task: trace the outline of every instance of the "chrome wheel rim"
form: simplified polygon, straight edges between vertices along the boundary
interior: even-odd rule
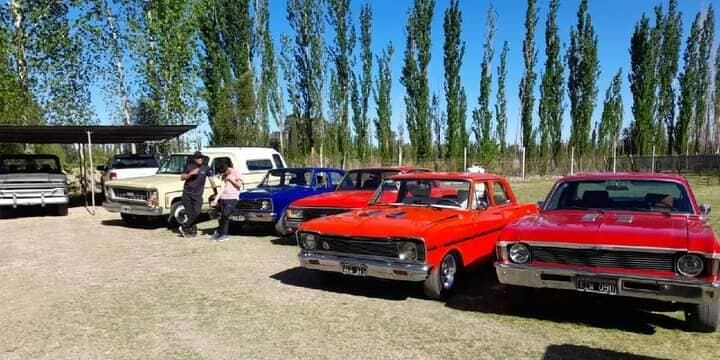
[[[183,224],[187,222],[188,218],[183,205],[179,205],[175,211],[174,217],[178,224]]]
[[[457,270],[457,266],[456,261],[454,256],[449,254],[444,258],[440,268],[441,282],[444,290],[448,290],[453,287],[455,277]]]

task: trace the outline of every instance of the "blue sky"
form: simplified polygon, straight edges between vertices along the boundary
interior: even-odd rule
[[[623,98],[625,105],[625,126],[631,119],[631,97],[627,80],[630,59],[628,49],[634,26],[644,12],[653,18],[653,7],[661,2],[667,8],[667,0],[590,0],[589,8],[599,40],[599,51],[601,74],[598,83],[598,98],[593,120],[600,118],[605,90],[614,74],[619,68],[623,67]],[[522,0],[492,1],[497,13],[497,30],[495,38],[496,54],[492,70],[496,67],[503,41],[508,40],[509,46],[507,87],[508,113],[508,142],[516,142],[519,109],[518,86],[523,70],[521,50],[524,33],[524,19],[526,2]],[[405,25],[408,11],[412,4],[412,0],[369,0],[374,12],[373,27],[373,51],[378,54],[391,40],[396,49],[393,60],[393,126],[396,130],[399,121],[404,121],[403,86],[399,83],[405,39]],[[479,73],[485,30],[485,19],[490,0],[461,0],[463,19],[462,37],[466,43],[466,48],[461,77],[468,96],[468,130],[471,122],[470,114],[477,101],[479,86]],[[432,27],[432,59],[430,65],[430,88],[443,98],[443,67],[442,62],[443,24],[443,13],[448,4],[448,0],[437,0]],[[279,38],[281,33],[291,33],[285,18],[286,4],[285,0],[270,0],[271,30],[279,52],[280,45]],[[559,11],[558,22],[562,42],[567,44],[571,27],[575,24],[579,0],[563,0]],[[696,13],[711,3],[718,10],[720,2],[707,0],[679,0],[683,21],[683,45],[689,31],[689,27]],[[544,26],[548,5],[548,0],[538,0],[540,18],[536,31],[536,45],[538,49],[538,65],[536,72],[541,73],[544,60]],[[93,102],[101,122],[109,122],[104,104],[96,95]],[[352,0],[352,11],[357,23],[360,7],[366,1]],[[570,120],[566,110],[563,137],[567,138]],[[497,87],[495,70],[493,76],[492,98],[493,104]],[[332,31],[326,23],[327,44],[332,40]],[[371,115],[374,115],[374,103],[371,102]],[[536,87],[536,98],[540,92]],[[716,19],[716,24],[720,24],[720,19]],[[566,109],[569,104],[566,96]],[[716,34],[716,43],[720,36]],[[537,108],[534,113],[537,120]],[[563,47],[562,54],[567,50]]]

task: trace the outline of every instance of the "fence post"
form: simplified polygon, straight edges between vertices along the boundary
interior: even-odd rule
[[[403,151],[402,146],[399,147],[398,162],[398,166],[402,166],[402,161]]]
[[[570,175],[574,175],[574,147],[575,146],[571,147],[571,160]]]
[[[324,162],[323,145],[325,145],[321,143],[320,148],[319,159],[320,157],[320,167],[324,167]]]
[[[464,147],[463,170],[463,171],[467,171],[468,167],[467,166],[467,147]]]
[[[526,151],[524,146],[522,147],[521,148],[521,177],[524,181],[525,180],[525,176],[526,156]]]
[[[653,145],[652,150],[651,167],[651,173],[654,173],[655,171],[655,152],[656,148],[655,145]]]
[[[612,169],[613,173],[616,173],[616,167],[617,149],[617,142],[618,141],[614,140],[613,145],[613,158]]]

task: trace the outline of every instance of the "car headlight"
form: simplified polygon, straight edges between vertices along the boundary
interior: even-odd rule
[[[518,264],[523,264],[527,263],[530,259],[530,250],[527,245],[521,243],[517,243],[510,246],[509,251],[509,257],[512,262]]]
[[[692,254],[685,254],[676,259],[676,269],[679,274],[688,277],[695,277],[699,275],[703,272],[704,268],[704,259],[698,255]]]
[[[398,258],[401,260],[410,261],[414,261],[418,259],[418,249],[416,244],[412,242],[400,242],[398,249]]]
[[[292,208],[288,208],[287,213],[286,211],[287,217],[287,218],[298,219],[302,219],[303,217],[303,210],[301,209]]]
[[[306,233],[302,233],[301,235],[300,233],[300,239],[302,242],[303,248],[307,249],[308,250],[314,250],[316,249],[318,244],[315,235]]]
[[[147,202],[150,206],[157,207],[159,206],[158,196],[158,192],[156,191],[149,191],[148,194],[148,198]]]
[[[270,200],[262,200],[261,203],[260,210],[264,211],[268,211],[272,209],[272,204]]]

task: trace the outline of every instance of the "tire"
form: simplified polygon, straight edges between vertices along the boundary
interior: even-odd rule
[[[125,224],[131,227],[143,227],[147,225],[147,218],[143,216],[135,215],[131,214],[121,213],[121,217]]]
[[[0,219],[4,219],[9,217],[10,213],[5,207],[0,207]]]
[[[433,269],[428,277],[424,282],[423,286],[425,295],[431,299],[444,299],[448,297],[454,288],[455,282],[460,270],[460,265],[459,260],[456,254],[451,252],[445,255],[441,261],[439,266],[434,268]]]
[[[177,201],[172,204],[170,211],[170,214],[168,219],[171,229],[177,227],[183,224],[187,221],[187,216],[185,212],[184,206],[181,201]]]
[[[67,216],[68,214],[68,205],[66,204],[60,204],[62,205],[57,205],[57,207],[55,209],[55,215],[58,216]]]
[[[285,224],[285,218],[284,213],[283,215],[275,224],[275,229],[277,234],[282,237],[285,237],[291,234],[287,229],[286,225]]]
[[[713,302],[704,304],[688,304],[685,311],[685,320],[690,330],[701,332],[714,332],[720,329],[720,299]]]

